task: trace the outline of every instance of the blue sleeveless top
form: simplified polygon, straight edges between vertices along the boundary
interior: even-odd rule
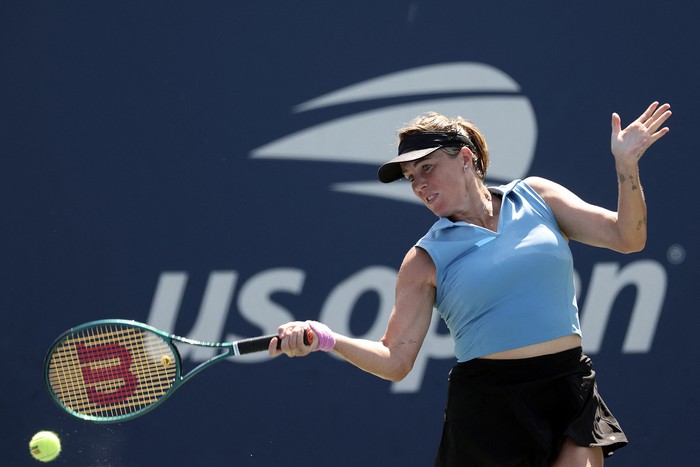
[[[455,342],[455,352],[459,363],[493,353],[543,342],[571,334],[581,335],[574,285],[572,255],[566,240],[561,234],[553,212],[540,196],[525,182],[517,180],[507,185],[488,188],[492,192],[501,194],[502,201],[497,232],[464,222],[453,222],[446,218],[440,218],[416,245],[429,253],[435,265],[437,277],[436,307],[447,325]]]

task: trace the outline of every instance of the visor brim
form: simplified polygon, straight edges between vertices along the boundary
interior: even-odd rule
[[[377,175],[380,182],[385,183],[390,183],[404,177],[400,165],[401,163],[408,162],[422,158],[441,148],[441,146],[437,147],[427,148],[408,152],[400,155],[383,164],[379,169]]]

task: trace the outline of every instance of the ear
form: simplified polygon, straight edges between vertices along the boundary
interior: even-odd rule
[[[468,147],[464,146],[461,150],[459,154],[462,157],[464,165],[468,165],[473,164],[474,156],[472,152]]]

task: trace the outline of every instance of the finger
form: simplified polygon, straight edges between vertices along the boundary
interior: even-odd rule
[[[656,108],[652,115],[648,118],[645,124],[650,130],[652,132],[656,131],[663,123],[666,120],[671,116],[670,108],[670,104],[666,103]]]
[[[652,144],[669,132],[671,130],[667,127],[665,127],[653,134],[650,145],[651,144]]]
[[[648,121],[652,116],[659,103],[655,100],[637,120],[638,121],[642,123],[644,123]]]
[[[289,327],[285,327],[280,336],[276,338],[279,340],[279,344],[277,344],[277,351],[281,353],[288,354],[286,355],[291,356],[290,340],[291,330]]]
[[[283,335],[288,329],[292,328],[292,329],[296,326],[300,325],[303,322],[297,321],[293,321],[295,322],[289,322],[279,326],[278,329],[278,333],[279,335]]]
[[[268,347],[268,351],[270,356],[275,357],[280,356],[281,352],[277,347],[279,341],[281,340],[277,337],[273,338],[273,340],[272,338]]]
[[[620,114],[614,113],[612,115],[611,124],[613,137],[615,137],[620,133],[621,129],[621,119],[619,115]]]
[[[294,348],[299,352],[306,352],[308,346],[304,343],[304,336],[307,331],[307,327],[304,325],[300,325],[295,328],[295,331],[292,337],[293,338]]]
[[[655,111],[652,118],[656,118],[670,109],[670,104],[666,103],[664,103],[664,104],[658,107]]]
[[[295,357],[297,352],[296,353],[295,347],[293,343],[293,338],[291,334],[282,340],[280,351],[286,355],[291,358]]]
[[[290,357],[293,357],[301,355],[299,343],[300,327],[298,323],[294,323],[294,325],[286,328],[283,341],[282,342],[282,351]]]
[[[656,114],[652,117],[651,122],[648,126],[650,132],[654,133],[673,113],[669,110],[665,110],[664,112],[658,115]]]

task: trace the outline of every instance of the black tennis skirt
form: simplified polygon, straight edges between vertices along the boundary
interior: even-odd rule
[[[602,447],[605,457],[627,444],[626,436],[598,393],[591,360],[577,348],[554,354],[524,359],[504,360],[476,359],[456,365],[450,372],[448,398],[441,442],[435,462],[435,467],[497,467],[514,466],[543,467],[549,465],[557,456],[566,437],[582,447]]]

